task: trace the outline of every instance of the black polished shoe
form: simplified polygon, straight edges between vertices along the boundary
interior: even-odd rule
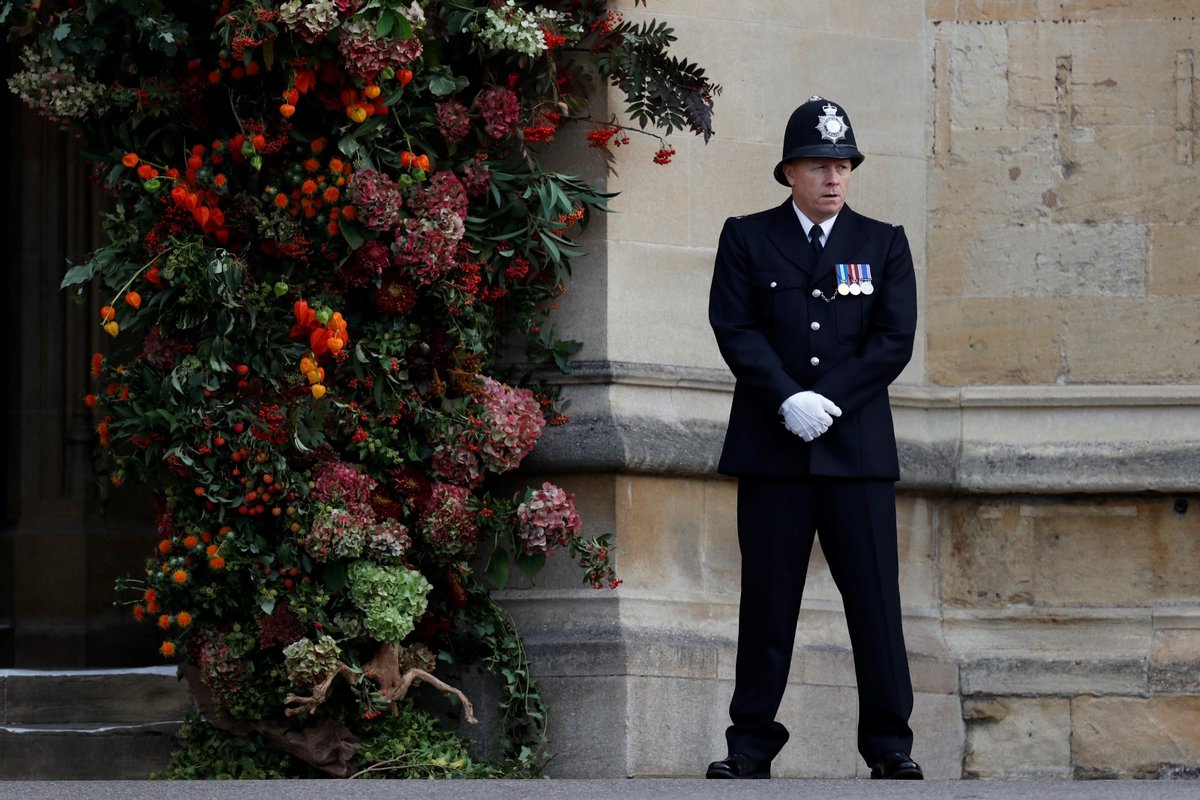
[[[770,779],[770,764],[761,765],[750,758],[741,754],[730,754],[726,759],[710,763],[704,776],[708,779]]]
[[[885,756],[871,768],[871,779],[914,780],[923,780],[923,773],[920,766],[906,753],[900,752],[893,752]]]

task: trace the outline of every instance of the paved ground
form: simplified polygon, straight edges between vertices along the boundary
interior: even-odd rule
[[[994,800],[1193,800],[1200,798],[1200,780],[1150,781],[940,781],[883,783],[866,780],[778,780],[745,782],[660,779],[627,780],[457,781],[382,780],[378,781],[272,781],[188,782],[111,781],[71,782],[0,782],[0,798],[6,800],[282,800],[517,800],[715,800],[719,798],[758,800]]]

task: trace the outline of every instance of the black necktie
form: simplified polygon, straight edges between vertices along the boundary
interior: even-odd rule
[[[810,229],[809,236],[814,254],[819,258],[820,255],[823,248],[821,241],[822,230],[820,226],[814,224]]]

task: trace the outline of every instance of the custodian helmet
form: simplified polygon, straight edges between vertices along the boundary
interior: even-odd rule
[[[782,170],[784,164],[794,159],[804,157],[844,158],[850,160],[852,170],[861,164],[865,158],[857,149],[854,134],[844,109],[836,103],[815,95],[792,112],[785,130],[781,160],[774,169],[774,178],[782,185],[789,185]]]

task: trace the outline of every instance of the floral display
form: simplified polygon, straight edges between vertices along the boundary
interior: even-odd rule
[[[676,155],[663,137],[679,129],[709,138],[715,87],[696,65],[667,54],[674,36],[661,22],[627,23],[598,0],[195,0],[75,0],[0,2],[0,22],[22,54],[8,85],[30,108],[77,136],[108,203],[102,246],[66,272],[62,285],[93,306],[107,346],[90,361],[95,390],[84,399],[95,417],[101,474],[114,486],[135,482],[153,491],[155,524],[144,572],[117,587],[135,618],[159,627],[162,657],[179,662],[204,716],[187,724],[171,774],[177,777],[534,774],[544,761],[544,711],[517,631],[489,591],[504,585],[512,564],[531,574],[557,549],[576,561],[592,586],[617,586],[607,535],[586,537],[571,494],[551,483],[513,495],[512,477],[549,425],[570,424],[551,380],[580,345],[554,337],[548,311],[567,288],[578,235],[611,196],[583,180],[545,168],[540,151],[569,123],[607,160],[631,132],[660,139],[650,170]],[[447,695],[441,706],[471,722],[471,701],[435,669],[474,665],[498,678],[503,763],[478,764],[441,737],[407,694],[416,682]],[[624,93],[631,127],[589,112],[588,92],[609,83]]]

